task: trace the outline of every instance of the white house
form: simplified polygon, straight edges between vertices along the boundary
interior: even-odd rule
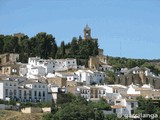
[[[111,106],[112,110],[108,113],[108,112],[105,113],[109,114],[114,113],[118,115],[129,117],[131,117],[131,115],[135,113],[135,110],[138,106],[138,101],[135,99],[133,99],[127,98],[121,95],[121,91],[123,94],[123,90],[126,91],[127,89],[127,87],[122,85],[97,85],[95,86],[77,86],[76,93],[81,96],[88,100],[98,101],[101,97],[102,98],[106,99]]]
[[[138,106],[138,104],[137,100],[133,99],[125,98],[127,97],[122,96],[122,94],[126,93],[128,88],[125,86],[117,84],[118,85],[96,85],[96,87],[99,87],[104,88],[105,92],[105,95],[104,93],[103,98],[105,98],[111,106],[112,109],[112,113],[114,113],[118,115],[130,117],[132,113],[133,115],[135,111],[135,110]]]
[[[56,59],[52,60],[54,61],[54,71],[65,71],[71,69],[75,69],[76,71],[77,67],[77,64],[76,59],[68,58],[66,59]]]
[[[40,101],[47,101],[48,99],[48,87],[46,83],[42,82],[41,82],[38,80],[28,80],[20,84],[19,85],[19,95],[20,95],[21,92],[21,96],[19,96],[20,98],[21,101],[31,101],[35,102]]]
[[[106,95],[105,89],[101,87],[93,86],[78,86],[77,85],[76,94],[81,96],[82,97],[83,97],[87,100],[91,100],[96,101],[103,97],[107,96]]]
[[[127,94],[135,94],[140,95],[141,94],[139,90],[139,87],[133,84],[132,84],[128,86]]]
[[[110,71],[114,72],[114,71],[113,67],[107,64],[103,64],[105,65],[101,65],[101,67],[99,67],[99,70],[104,71]]]
[[[77,69],[77,64],[76,59],[69,59],[71,58],[63,59],[50,59],[44,60],[46,59],[40,59],[40,57],[31,57],[28,59],[27,70],[27,77],[30,78],[34,79],[38,79],[39,76],[45,76],[49,73],[54,73],[56,71],[65,71],[71,69]]]
[[[44,76],[48,73],[53,73],[53,61],[49,61],[41,59],[39,58],[41,57],[31,57],[28,59],[27,70],[27,77],[30,78],[34,79],[38,79],[39,76]]]
[[[127,92],[128,95],[130,95],[130,97],[137,96],[142,96],[146,98],[150,98],[159,99],[160,97],[160,89],[154,89],[152,85],[148,84],[144,84],[143,86],[139,86],[131,84],[128,89]]]
[[[22,77],[27,75],[27,64],[22,64],[19,68],[19,75],[22,76]]]
[[[79,78],[79,82],[86,82],[86,85],[89,85],[93,83],[98,84],[103,83],[104,79],[105,79],[105,75],[104,72],[95,71],[87,70],[79,70],[75,72],[76,76],[77,74]]]
[[[125,100],[124,104],[125,102],[124,106],[125,105],[127,109],[126,110],[124,113],[124,114],[128,114],[128,115],[130,118],[132,114],[135,114],[135,110],[138,106],[138,101],[135,99],[123,99]]]
[[[122,117],[123,116],[127,118],[131,118],[132,116],[131,115],[135,114],[135,110],[138,106],[138,101],[134,99],[118,99],[114,101],[114,105],[111,105],[111,106],[113,113],[117,114],[117,116],[121,116]]]
[[[90,100],[91,94],[90,96],[91,90],[90,92],[90,87],[86,86],[78,86],[76,89],[77,94],[81,96],[82,98],[83,96],[86,100]]]
[[[13,100],[14,98],[16,100],[18,97],[18,83],[19,82],[8,79],[5,79],[7,80],[0,80],[0,99],[5,100],[9,98]]]
[[[58,88],[60,87],[56,86],[58,85],[48,84],[48,101],[52,101],[57,102],[57,98]]]
[[[62,78],[66,78],[68,82],[69,81],[79,81],[79,79],[78,75],[77,75],[73,72],[55,72],[55,76],[61,77]]]

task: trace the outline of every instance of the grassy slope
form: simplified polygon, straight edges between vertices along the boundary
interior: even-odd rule
[[[41,120],[42,119],[42,115],[44,114],[41,113],[37,113],[27,114],[15,111],[0,110],[0,120]]]

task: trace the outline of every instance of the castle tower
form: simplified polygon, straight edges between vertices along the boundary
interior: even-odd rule
[[[84,29],[84,40],[90,40],[91,38],[91,29],[87,24],[86,27]]]
[[[21,33],[15,33],[14,36],[18,38],[18,39],[20,43],[21,38],[25,36],[25,34]]]

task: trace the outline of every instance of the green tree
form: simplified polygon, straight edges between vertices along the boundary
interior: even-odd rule
[[[151,99],[146,99],[142,97],[139,97],[137,98],[138,102],[138,107],[135,112],[137,113],[144,114],[151,114],[149,115],[153,114],[157,114],[160,115],[159,113],[160,107],[159,109],[160,101],[160,100],[155,101]],[[145,119],[150,120],[152,119],[150,118],[141,118],[145,120]],[[156,120],[157,119],[158,120],[159,118],[154,119]]]
[[[52,113],[44,113],[42,117],[42,120],[54,120],[53,117],[54,117]]]
[[[42,58],[46,59],[50,57],[55,58],[55,57],[57,50],[57,45],[55,41],[55,38],[50,34],[48,34],[44,32],[41,32],[36,35],[37,36],[32,37],[30,43],[31,41],[31,47],[32,45],[31,51],[32,49],[32,55],[30,56],[40,56]]]
[[[96,40],[93,47],[93,56],[99,55],[98,54],[98,41]]]
[[[104,120],[131,120],[133,119],[123,117],[119,118],[118,118],[116,114],[109,114],[105,115],[105,116]]]
[[[100,120],[104,120],[104,115],[102,111],[103,110],[108,110],[111,108],[105,99],[100,99],[100,101],[96,102],[89,101],[88,103],[85,98],[78,96],[74,96],[74,95],[70,93],[68,94],[63,94],[60,96],[58,96],[57,105],[57,111],[53,112],[49,114],[44,114],[43,117],[44,120],[51,120],[49,119],[58,120],[77,120],[94,120],[92,119]]]
[[[19,48],[18,39],[17,37],[9,36],[5,36],[4,41],[4,52],[16,53],[19,52]]]
[[[90,100],[89,105],[92,109],[96,108],[98,110],[111,110],[111,107],[110,106],[105,99],[101,98],[98,102],[91,102]]]
[[[73,94],[69,93],[67,94],[59,94],[57,98],[57,104],[58,106],[68,103],[72,102],[73,99],[74,101],[75,97]]]
[[[64,41],[62,41],[60,47],[58,49],[56,54],[56,58],[61,59],[61,58],[65,58],[65,45]]]
[[[71,42],[71,47],[70,54],[73,55],[73,56],[78,54],[78,46],[77,42],[78,42],[76,37],[74,37]]]
[[[152,72],[156,75],[158,76],[160,74],[160,70],[158,68],[157,69],[155,65],[148,63],[144,63],[142,66],[150,69],[151,71]]]
[[[105,83],[110,84],[114,84],[114,83],[116,79],[114,72],[110,71],[106,71],[105,75],[106,73]]]
[[[31,54],[32,51],[30,43],[30,40],[28,36],[24,36],[24,38],[23,36],[19,42],[20,47],[19,50],[19,55],[20,53],[19,59],[21,62],[26,63],[28,62],[28,58]]]
[[[4,35],[0,35],[0,54],[3,53],[3,49],[4,43],[3,38],[4,40]]]
[[[128,68],[132,68],[137,66],[136,61],[134,60],[129,59],[127,62],[127,66]]]
[[[61,51],[61,55],[64,56],[65,54],[65,43],[66,42],[62,41],[60,47]]]
[[[52,37],[51,40],[51,55],[49,55],[53,58],[55,58],[57,51],[58,48],[54,37]]]

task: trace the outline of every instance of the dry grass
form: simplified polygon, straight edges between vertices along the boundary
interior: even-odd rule
[[[41,120],[42,119],[42,115],[44,114],[41,113],[37,113],[27,114],[15,111],[0,110],[0,120]]]

